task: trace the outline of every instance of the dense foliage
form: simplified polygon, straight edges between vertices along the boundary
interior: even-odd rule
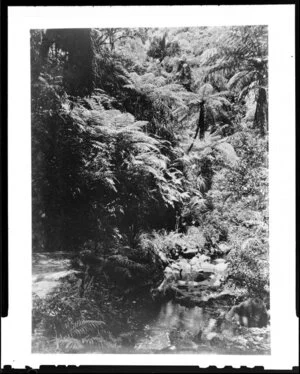
[[[267,171],[268,133],[268,80],[267,29],[263,26],[220,28],[215,27],[160,29],[119,29],[33,30],[31,35],[32,103],[32,146],[33,252],[52,252],[61,251],[74,253],[73,266],[78,275],[68,278],[60,290],[42,300],[37,298],[34,302],[33,326],[46,330],[47,340],[38,339],[35,348],[53,351],[75,352],[99,348],[110,352],[116,350],[121,341],[116,329],[117,310],[124,301],[124,291],[129,301],[132,293],[147,292],[162,281],[164,269],[171,259],[175,261],[185,251],[198,251],[213,258],[224,256],[224,245],[231,249],[227,256],[230,266],[227,287],[246,290],[248,295],[268,299],[268,176]]]

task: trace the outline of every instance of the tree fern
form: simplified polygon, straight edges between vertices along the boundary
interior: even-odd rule
[[[213,92],[215,91],[211,84],[207,83],[200,87],[198,94],[198,98],[190,103],[190,106],[194,106],[199,105],[199,117],[195,133],[194,140],[196,139],[199,133],[199,139],[204,139],[205,132],[210,125],[212,127],[212,131],[215,131],[219,124],[218,122],[222,117],[222,124],[231,123],[226,111],[230,108],[231,104],[227,98],[228,94],[228,91],[221,92],[217,93]],[[192,150],[194,142],[193,142],[188,150],[188,154]]]
[[[110,350],[114,346],[112,343],[112,337],[107,332],[104,327],[105,323],[101,321],[85,320],[80,320],[71,325],[67,335],[55,337],[52,341],[56,345],[57,349],[67,353],[82,353],[87,351],[106,350],[109,346]]]
[[[194,143],[193,151],[195,155],[191,154],[191,158],[197,157],[195,158],[201,157],[202,154],[206,156],[214,150],[214,149],[221,154],[225,161],[232,165],[236,165],[239,159],[233,147],[230,143],[231,139],[233,139],[234,135],[230,137],[222,138],[213,134],[207,137],[204,141],[198,141]]]
[[[267,69],[268,65],[267,50],[267,29],[263,26],[247,26],[242,28],[235,27],[228,29],[218,43],[218,45],[202,55],[202,65],[207,67],[206,72],[207,76],[221,70],[229,79],[227,86],[238,94],[238,98],[241,99],[248,94],[250,90],[256,91],[256,113],[254,119],[254,126],[260,129],[261,134],[264,135],[267,129],[267,95],[268,73]]]
[[[147,52],[148,56],[159,59],[160,63],[166,56],[170,56],[175,55],[179,53],[180,49],[178,42],[173,42],[167,41],[167,33],[163,33],[162,37],[154,37]]]

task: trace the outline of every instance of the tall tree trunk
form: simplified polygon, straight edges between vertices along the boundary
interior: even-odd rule
[[[63,71],[63,79],[65,88],[68,93],[74,96],[84,96],[90,94],[94,88],[93,84],[94,80],[94,52],[91,35],[91,29],[48,29],[44,34],[40,52],[41,60],[41,66],[46,64],[50,49],[55,47],[55,50],[61,50],[68,54],[68,61],[62,60],[59,56],[56,64],[63,63],[64,68]],[[39,70],[36,74],[39,74]]]

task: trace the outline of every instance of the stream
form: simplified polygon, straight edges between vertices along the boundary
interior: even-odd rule
[[[251,351],[255,354],[259,353],[266,354],[269,350],[269,333],[268,328],[258,329],[242,328],[238,331],[230,326],[217,327],[216,308],[209,303],[211,295],[199,290],[201,282],[195,282],[195,288],[190,276],[192,266],[189,270],[190,261],[183,259],[181,265],[186,271],[186,278],[193,287],[186,287],[183,281],[178,281],[178,288],[190,292],[198,301],[197,305],[185,305],[176,299],[166,300],[155,306],[139,305],[139,300],[133,301],[139,310],[136,317],[129,316],[128,321],[134,327],[132,334],[125,332],[122,353],[228,353],[237,353]],[[59,285],[62,278],[77,271],[70,269],[72,254],[57,252],[55,253],[33,253],[32,278],[32,292],[42,298],[48,295]],[[207,273],[211,274],[214,265],[218,269],[217,276],[210,276],[202,282],[210,286],[218,283],[221,276],[226,269],[224,262],[212,263],[205,262]],[[216,292],[214,297],[220,297],[220,306],[226,308],[226,300],[227,294],[221,294]],[[127,346],[126,336],[134,334],[134,343]],[[173,268],[177,269],[179,264],[175,263]],[[199,266],[199,261],[194,261],[195,265]],[[171,273],[167,268],[165,274]]]
[[[72,254],[61,252],[56,252],[50,253],[45,252],[41,253],[33,253],[32,272],[32,292],[41,298],[43,298],[56,288],[60,283],[60,279],[77,271],[70,269],[71,261]]]

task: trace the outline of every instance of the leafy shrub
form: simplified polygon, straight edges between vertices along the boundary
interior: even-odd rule
[[[101,309],[100,306],[101,301],[96,299],[96,295],[91,286],[84,296],[80,298],[80,291],[81,281],[76,277],[64,280],[59,288],[45,298],[34,297],[33,302],[33,331],[35,339],[33,341],[33,349],[38,350],[46,347],[48,351],[52,351],[68,353],[74,353],[88,351],[104,351],[113,349],[114,345],[114,339],[110,333],[105,319],[108,312],[103,302]],[[42,331],[41,337],[36,333]],[[98,294],[97,297],[102,296]]]
[[[178,42],[177,41],[171,42],[167,42],[167,34],[165,34],[161,37],[154,37],[154,38],[151,42],[149,49],[147,53],[149,57],[155,58],[159,59],[160,63],[166,56],[173,56],[179,53],[180,51],[180,47]]]
[[[208,213],[205,218],[205,220],[203,224],[203,229],[204,235],[209,246],[215,246],[217,243],[227,241],[228,237],[228,228],[226,224],[222,218],[215,212],[211,212],[213,213]]]
[[[142,234],[140,237],[139,246],[142,248],[149,248],[156,252],[164,259],[173,258],[177,258],[185,250],[197,250],[201,251],[203,248],[205,243],[205,239],[202,232],[196,227],[191,227],[186,234],[181,233],[173,231],[167,232],[164,230],[158,232],[154,231],[150,234]]]
[[[263,298],[268,294],[269,288],[269,261],[268,245],[257,238],[248,238],[242,243],[241,247],[237,247],[231,251],[228,257],[230,268],[229,272],[230,274],[230,278],[234,280],[236,284],[247,289],[250,295],[257,296]]]

